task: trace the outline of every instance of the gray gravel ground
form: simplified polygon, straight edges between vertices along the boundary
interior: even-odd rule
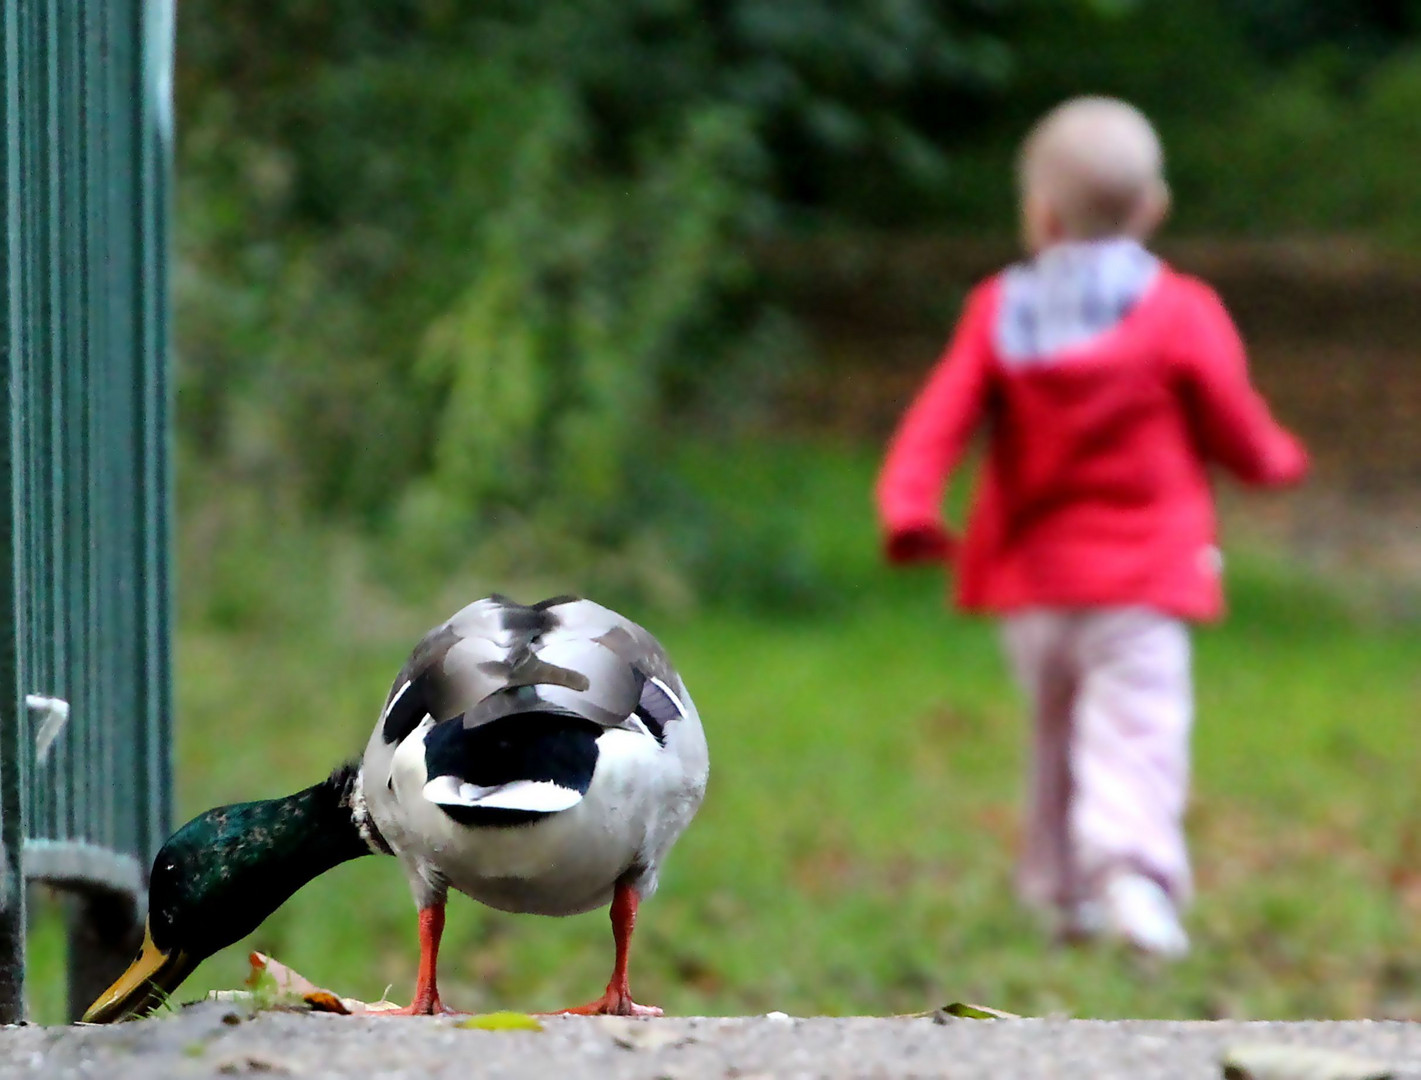
[[[673,1080],[708,1078],[928,1077],[981,1078],[1089,1077],[1106,1080],[1221,1077],[1224,1051],[1238,1043],[1279,1043],[1347,1051],[1390,1065],[1396,1080],[1421,1080],[1421,1024],[1386,1022],[1265,1023],[1042,1020],[959,1020],[852,1018],[702,1018],[643,1021],[595,1018],[549,1018],[541,1032],[460,1030],[448,1019],[362,1018],[273,1012],[247,1019],[221,1003],[208,1003],[169,1017],[111,1027],[0,1029],[0,1077],[101,1078],[251,1075],[316,1077],[507,1078],[514,1080],[624,1077]]]

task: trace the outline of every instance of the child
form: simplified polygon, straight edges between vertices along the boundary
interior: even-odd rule
[[[1206,462],[1217,461],[1247,484],[1276,487],[1300,481],[1307,469],[1306,452],[1272,417],[1248,379],[1242,342],[1217,295],[1205,284],[1173,270],[1143,247],[1169,209],[1159,141],[1146,118],[1124,102],[1089,96],[1065,102],[1037,123],[1020,156],[1021,224],[1030,258],[979,284],[969,296],[953,341],[892,440],[876,490],[888,558],[896,564],[939,559],[957,564],[959,607],[998,615],[1010,664],[1032,707],[1035,728],[1029,808],[1018,885],[1024,901],[1054,914],[1063,937],[1107,935],[1164,958],[1183,956],[1189,944],[1178,915],[1192,891],[1183,828],[1192,709],[1188,623],[1221,614],[1220,560]],[[987,429],[984,473],[961,547],[940,523],[943,486],[978,426]]]

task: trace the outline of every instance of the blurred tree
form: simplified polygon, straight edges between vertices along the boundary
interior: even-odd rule
[[[744,394],[710,392],[737,378],[735,344],[772,324],[751,290],[745,251],[795,203],[830,204],[852,190],[902,190],[937,176],[944,162],[915,103],[950,86],[989,85],[1005,77],[1007,53],[989,29],[1010,4],[988,0],[570,0],[543,4],[409,0],[350,7],[299,0],[231,5],[184,3],[181,14],[181,384],[184,445],[194,456],[275,490],[295,486],[312,505],[418,531],[482,537],[529,520],[615,547],[656,518],[655,482],[670,418],[708,400],[744,408]]]
[[[1411,119],[1421,102],[1415,0],[1204,0],[656,0],[396,0],[341,6],[318,0],[187,1],[180,6],[180,423],[186,459],[256,489],[463,552],[467,536],[526,552],[530,535],[588,550],[642,550],[649,530],[684,537],[687,508],[658,477],[674,432],[693,414],[722,421],[744,413],[783,339],[749,257],[776,229],[834,222],[895,227],[1012,228],[1010,156],[1030,119],[1063,96],[1092,90],[1132,97],[1160,121],[1184,225],[1227,229],[1350,227],[1421,237],[1407,185]]]
[[[1318,47],[1353,54],[1353,63],[1359,67],[1398,48],[1409,38],[1414,39],[1421,31],[1421,5],[1412,0],[1240,0],[1235,11],[1246,29],[1249,43],[1268,61],[1284,63]]]

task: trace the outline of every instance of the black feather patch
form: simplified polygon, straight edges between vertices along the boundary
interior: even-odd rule
[[[532,641],[557,626],[557,617],[545,609],[514,604],[510,602],[502,608],[501,615],[504,629],[514,634]]]
[[[385,743],[393,744],[403,741],[422,721],[425,715],[431,713],[425,688],[425,674],[421,673],[415,677],[391,703],[384,719],[382,736]]]
[[[425,739],[426,777],[450,776],[484,788],[520,781],[548,781],[585,794],[591,783],[598,757],[597,739],[603,728],[582,718],[548,713],[529,712],[506,717],[469,729],[458,716],[431,729]],[[528,824],[550,815],[537,811],[440,805],[441,809],[455,821],[470,826],[506,826]]]
[[[571,594],[563,594],[539,601],[531,606],[537,610],[546,610],[558,606],[579,601],[581,597]]]
[[[395,680],[386,707],[386,714],[383,726],[383,739],[388,745],[402,741],[422,720],[426,712],[439,720],[439,701],[434,700],[429,679],[431,672],[438,672],[449,651],[461,639],[453,627],[447,623],[430,631],[416,646]]]
[[[634,711],[634,715],[639,719],[660,745],[665,746],[665,727],[661,721],[641,706],[638,706]]]

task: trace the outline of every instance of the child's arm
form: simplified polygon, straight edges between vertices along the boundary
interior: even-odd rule
[[[1262,486],[1283,486],[1302,481],[1310,465],[1303,444],[1274,420],[1263,398],[1249,380],[1244,347],[1237,330],[1217,294],[1201,285],[1191,308],[1188,331],[1183,340],[1185,348],[1181,358],[1183,384],[1191,420],[1204,451],[1246,483]]]
[[[961,457],[984,408],[989,385],[991,304],[985,287],[972,292],[950,346],[905,415],[893,437],[875,490],[888,560],[897,563],[946,559],[953,553],[956,543],[942,522],[941,501],[948,474]]]

